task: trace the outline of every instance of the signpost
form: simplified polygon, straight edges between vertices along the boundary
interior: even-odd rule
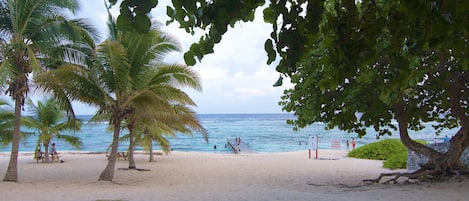
[[[316,154],[315,158],[318,159],[318,137],[317,135],[315,136],[309,136],[309,159],[311,159],[311,150],[315,150]]]

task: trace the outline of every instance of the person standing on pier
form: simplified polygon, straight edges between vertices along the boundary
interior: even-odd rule
[[[237,144],[238,152],[240,151],[240,147],[241,139],[242,138],[238,137],[236,139]]]

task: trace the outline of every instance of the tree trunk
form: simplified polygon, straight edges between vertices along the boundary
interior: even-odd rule
[[[120,118],[116,118],[113,123],[114,123],[114,127],[113,140],[111,146],[111,150],[107,165],[100,175],[98,181],[104,180],[105,181],[112,181],[114,176],[115,166],[117,158],[118,149],[119,133],[120,135],[121,120]]]
[[[428,165],[432,164],[433,167],[440,173],[452,173],[453,169],[461,168],[463,167],[460,161],[460,158],[463,152],[469,143],[469,134],[468,130],[465,125],[461,127],[461,128],[453,138],[450,145],[449,150],[445,153],[441,153],[434,150],[426,146],[416,142],[409,137],[408,132],[408,122],[406,117],[404,104],[402,102],[396,105],[396,118],[398,122],[399,128],[399,132],[401,140],[408,149],[425,156],[429,159]]]
[[[44,149],[45,151],[44,152],[45,162],[48,163],[50,162],[49,151],[49,143],[44,143],[43,146],[44,144]]]
[[[4,177],[3,181],[10,181],[17,182],[18,178],[18,170],[17,166],[18,158],[19,147],[20,137],[21,115],[22,103],[22,95],[18,95],[14,94],[15,100],[14,122],[14,127],[12,141],[12,146],[9,164],[7,171]]]
[[[460,159],[462,155],[462,154],[468,146],[469,142],[469,130],[466,126],[462,126],[458,131],[456,135],[452,138],[448,151],[439,158],[435,159],[438,163],[442,164],[443,170],[447,172],[452,172],[454,168],[455,169],[459,169],[464,168],[464,165],[461,163]]]
[[[152,140],[153,139],[149,138],[149,151],[150,153],[149,162],[155,162],[153,152]]]
[[[441,155],[440,153],[430,148],[411,139],[408,133],[408,122],[405,107],[403,102],[401,101],[400,103],[396,104],[395,109],[396,119],[398,123],[398,126],[400,138],[403,144],[410,150],[415,151],[415,152],[423,155],[431,159],[436,157],[437,155]]]
[[[130,135],[129,153],[128,159],[129,161],[129,169],[136,169],[136,166],[134,158],[134,134],[135,130],[133,126],[130,126],[128,127]]]

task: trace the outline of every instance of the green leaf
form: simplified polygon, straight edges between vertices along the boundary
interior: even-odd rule
[[[127,16],[121,14],[117,17],[116,24],[119,30],[128,31],[132,31],[134,30],[132,24],[133,26],[132,19]]]
[[[115,5],[117,2],[117,0],[109,0],[109,2],[111,5]]]
[[[189,51],[185,53],[184,56],[185,63],[189,66],[192,66],[196,64],[196,59],[195,61],[194,54],[190,51]]]
[[[144,14],[137,14],[134,19],[134,26],[135,30],[139,33],[147,33],[149,30],[151,26],[151,22],[148,16]]]
[[[271,64],[276,58],[276,52],[273,47],[273,44],[271,39],[267,39],[269,40],[266,40],[265,45],[265,49],[268,55],[267,54],[268,58],[267,64]]]
[[[273,84],[273,87],[277,87],[282,86],[283,82],[283,78],[280,74],[280,76],[277,81]]]

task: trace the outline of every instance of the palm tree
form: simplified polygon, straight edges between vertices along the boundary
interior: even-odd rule
[[[160,110],[158,113],[151,116],[146,115],[145,112],[137,112],[133,115],[134,121],[132,128],[139,128],[130,130],[129,128],[130,134],[121,138],[121,140],[131,140],[129,147],[129,153],[133,148],[133,143],[141,146],[150,153],[149,162],[154,162],[153,153],[153,141],[156,141],[165,153],[170,153],[170,144],[167,138],[169,136],[176,137],[176,133],[192,135],[194,131],[202,134],[206,142],[208,142],[208,132],[200,123],[193,110],[186,106],[178,104],[171,105],[171,110]],[[135,163],[131,161],[131,158],[129,154],[129,169],[132,169],[132,163],[135,169]],[[133,137],[135,138],[132,143],[132,130],[136,131]]]
[[[129,131],[129,169],[136,169],[133,151],[135,131],[145,122],[157,121],[162,122],[163,113],[170,117],[183,127],[188,122],[176,121],[179,119],[183,120],[183,118],[174,117],[177,113],[173,112],[173,105],[186,105],[195,106],[195,104],[186,93],[179,89],[179,87],[190,87],[197,90],[201,90],[199,78],[191,69],[184,65],[165,63],[163,60],[169,53],[180,50],[177,40],[159,30],[156,23],[153,25],[151,30],[145,34],[138,34],[134,32],[128,32],[118,31],[112,20],[109,20],[108,25],[111,38],[119,42],[125,47],[129,64],[129,69],[130,77],[133,83],[132,90],[142,92],[148,95],[140,97],[140,101],[130,104],[128,109],[129,115],[125,118],[126,122],[126,126]],[[197,130],[207,137],[207,131],[198,123]],[[146,104],[146,106],[137,105],[142,103]]]
[[[9,165],[3,181],[17,181],[17,164],[20,136],[21,112],[30,88],[29,75],[34,72],[38,72],[46,67],[56,67],[60,65],[64,62],[83,63],[87,61],[83,55],[84,52],[90,53],[93,48],[93,40],[87,32],[92,31],[79,20],[68,20],[66,16],[65,11],[75,12],[78,8],[78,0],[71,0],[67,1],[59,0],[1,0],[0,5],[0,76],[2,81],[1,85],[12,98],[14,101],[14,123],[12,139],[12,148]]]
[[[183,91],[177,87],[186,86],[192,86],[196,89],[200,89],[199,79],[188,67],[180,65],[171,65],[164,68],[158,67],[159,71],[151,72],[159,65],[156,58],[161,58],[161,51],[155,51],[155,48],[164,48],[168,46],[174,46],[167,43],[160,43],[161,33],[154,29],[147,34],[127,33],[119,33],[111,28],[111,37],[98,45],[95,64],[89,68],[75,65],[65,65],[58,69],[35,77],[35,81],[41,84],[45,90],[61,95],[66,94],[69,101],[76,100],[96,106],[98,110],[97,115],[106,114],[111,116],[109,122],[113,129],[113,137],[109,159],[107,165],[100,175],[98,180],[113,181],[119,138],[123,121],[135,111],[146,111],[147,114],[156,113],[163,108],[169,108],[171,102],[186,104],[194,104]],[[167,83],[161,86],[156,83]]]
[[[31,107],[30,111],[31,111],[32,116],[24,117],[21,122],[27,127],[35,129],[38,131],[38,145],[42,143],[44,147],[45,158],[45,162],[49,162],[49,145],[54,137],[58,139],[66,142],[78,149],[80,149],[82,142],[77,136],[63,134],[64,131],[76,131],[80,130],[81,126],[81,121],[74,119],[66,118],[66,112],[61,107],[55,99],[50,98],[44,102],[38,101],[36,105],[29,99],[26,104]]]

